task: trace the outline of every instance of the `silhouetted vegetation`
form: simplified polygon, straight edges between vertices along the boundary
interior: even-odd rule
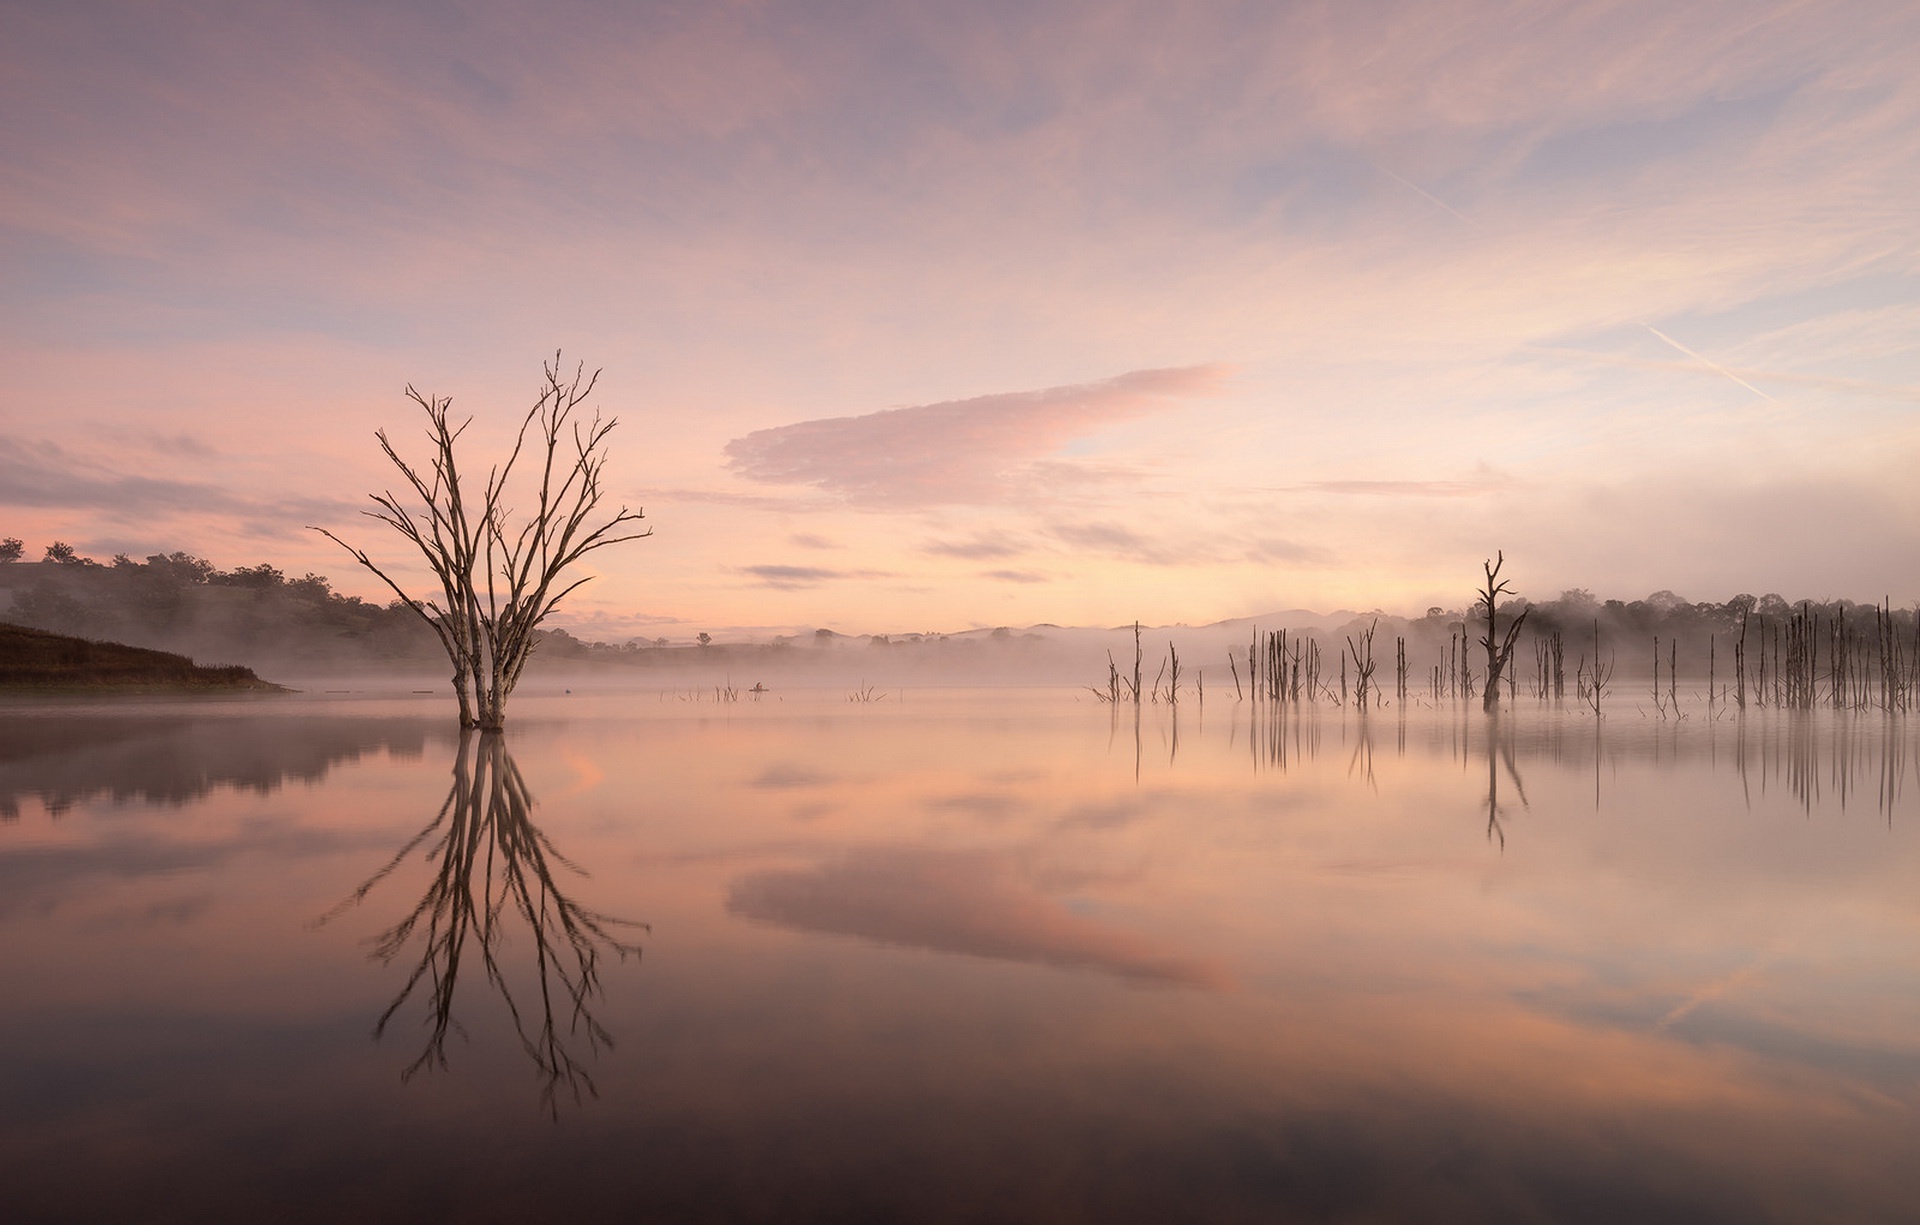
[[[12,599],[5,618],[16,623],[59,632],[127,642],[204,657],[257,660],[375,663],[432,658],[433,641],[404,607],[383,606],[333,592],[326,577],[310,573],[292,580],[268,563],[222,571],[204,558],[177,551],[136,560],[121,554],[105,565],[83,558],[70,562],[17,563],[4,568]]]
[[[418,468],[400,455],[384,431],[376,432],[380,448],[404,478],[412,495],[372,494],[377,509],[365,512],[412,543],[439,582],[439,598],[417,596],[404,589],[365,553],[324,528],[314,528],[343,547],[431,629],[452,665],[460,726],[496,730],[503,726],[506,704],[539,640],[538,628],[563,599],[592,576],[567,580],[567,572],[589,552],[651,534],[636,527],[645,515],[623,507],[607,517],[596,514],[603,495],[604,442],[618,420],[576,416],[597,385],[599,371],[588,377],[582,365],[567,379],[556,351],[535,404],[523,419],[510,452],[475,489],[466,486],[456,460],[456,443],[470,421],[452,424],[449,398],[428,397],[409,386],[405,393],[428,417],[434,456]],[[508,489],[522,452],[532,452],[535,492],[532,511],[519,523],[509,523]]]
[[[183,655],[68,636],[0,622],[0,688],[35,690],[92,689],[178,691],[285,691],[256,677],[251,669],[239,666],[201,667]]]

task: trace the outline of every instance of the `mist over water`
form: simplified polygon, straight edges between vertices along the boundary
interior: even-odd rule
[[[1436,1219],[1904,1220],[1920,1188],[1908,1158],[1920,1140],[1920,961],[1913,885],[1920,866],[1920,735],[1905,717],[1850,710],[1610,709],[1606,719],[1527,699],[1488,719],[1473,702],[1354,710],[1207,699],[1114,708],[1074,690],[787,689],[726,700],[709,687],[597,690],[530,684],[503,737],[459,736],[444,700],[358,682],[275,702],[15,703],[0,709],[0,1143],[19,1220],[137,1219],[162,1203],[193,1219],[1237,1220]]]

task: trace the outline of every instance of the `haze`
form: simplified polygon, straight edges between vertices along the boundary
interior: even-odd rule
[[[400,556],[357,511],[389,481],[372,432],[416,437],[403,386],[455,398],[482,464],[531,402],[543,355],[605,367],[599,403],[617,415],[611,497],[645,507],[657,536],[595,557],[602,573],[557,622],[596,639],[828,626],[847,633],[1005,625],[1203,622],[1282,609],[1461,607],[1483,558],[1504,549],[1523,595],[1583,587],[1607,596],[1920,598],[1920,226],[1920,10],[1908,3],[1448,3],[1393,4],[683,5],[10,5],[0,14],[1,406],[0,533],[104,558],[185,549],[228,567],[262,561],[384,599],[309,523]]]

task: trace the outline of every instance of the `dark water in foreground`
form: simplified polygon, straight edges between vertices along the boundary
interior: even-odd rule
[[[1129,718],[1063,694],[911,692],[863,705],[838,692],[738,703],[527,695],[505,740],[460,739],[425,699],[321,698],[217,705],[0,706],[0,1218],[10,1221],[673,1220],[704,1221],[1912,1221],[1920,1192],[1920,724],[1828,712],[1660,722],[1626,709],[1603,724],[1522,704],[1493,726],[1475,712],[1341,713],[1254,727],[1232,701]]]

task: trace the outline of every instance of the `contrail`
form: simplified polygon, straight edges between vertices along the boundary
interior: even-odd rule
[[[1776,382],[1908,402],[1920,402],[1920,386],[1890,384],[1844,377],[1810,375],[1769,370],[1748,370],[1747,375]],[[1523,347],[1529,351],[1603,365],[1652,370],[1698,372],[1699,364],[1694,361],[1680,362],[1664,359],[1636,358],[1557,345],[1531,344]]]
[[[1641,320],[1641,325],[1657,337],[1678,351],[1690,357],[1770,403],[1778,404],[1779,401],[1732,371],[1681,343],[1649,323]]]
[[[1379,163],[1369,161],[1374,168],[1408,189],[1413,191],[1460,221],[1475,228],[1481,228],[1479,223],[1462,213],[1431,193]]]

